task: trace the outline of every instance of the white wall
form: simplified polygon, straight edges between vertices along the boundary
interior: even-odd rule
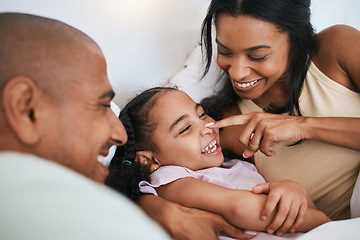
[[[139,90],[162,84],[182,68],[184,62],[199,39],[199,34],[201,22],[206,10],[209,0],[63,0],[59,1],[51,0],[0,0],[0,12],[8,11],[25,12],[53,18],[63,21],[83,31],[95,40],[101,46],[108,63],[108,72],[109,78],[116,92],[115,101],[120,107]],[[317,31],[334,24],[342,23],[350,25],[360,29],[360,0],[312,0],[312,20]]]

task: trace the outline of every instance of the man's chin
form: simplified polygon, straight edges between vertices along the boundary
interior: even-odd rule
[[[104,184],[105,180],[109,173],[109,172],[108,168],[103,165],[102,163],[98,162],[96,166],[95,172],[93,178],[93,180],[101,184]]]

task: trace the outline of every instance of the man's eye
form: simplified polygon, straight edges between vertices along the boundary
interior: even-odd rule
[[[112,106],[109,104],[102,104],[102,107],[109,108]]]
[[[179,134],[181,134],[187,131],[191,128],[191,125],[188,126],[179,132]]]

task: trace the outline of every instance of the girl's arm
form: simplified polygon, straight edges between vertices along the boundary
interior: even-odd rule
[[[260,220],[260,215],[265,205],[268,196],[261,194],[255,194],[249,191],[243,190],[235,190],[226,188],[207,182],[190,177],[187,177],[157,188],[157,191],[160,196],[168,200],[182,205],[187,207],[196,208],[214,213],[220,214],[228,221],[235,226],[244,229],[260,231],[266,231],[268,226],[274,218],[276,213],[276,209],[271,213],[270,217],[265,220]],[[326,222],[330,221],[325,214],[317,210],[308,208],[304,221],[296,231],[308,231]],[[278,236],[284,233],[289,229],[282,229],[283,231],[277,232]]]
[[[196,209],[188,208],[168,201],[155,195],[143,194],[138,199],[137,203],[146,213],[169,233],[173,239],[202,239],[217,240],[220,232],[223,232],[235,239],[241,239],[245,240],[254,237],[254,235],[244,233],[243,230],[237,228],[230,224],[220,215]]]

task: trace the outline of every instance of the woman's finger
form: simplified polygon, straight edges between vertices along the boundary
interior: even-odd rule
[[[252,117],[252,114],[245,114],[243,115],[237,115],[226,118],[216,122],[214,124],[210,123],[206,124],[205,126],[209,128],[222,128],[235,125],[240,125],[247,124]]]
[[[298,215],[299,208],[300,208],[299,204],[292,202],[287,216],[285,220],[281,226],[276,232],[276,235],[281,236],[289,230],[292,226],[296,220]]]
[[[305,206],[301,205],[300,209],[299,210],[298,215],[295,222],[291,228],[290,227],[290,232],[294,233],[300,226],[303,222],[305,218],[306,213],[308,208]]]

